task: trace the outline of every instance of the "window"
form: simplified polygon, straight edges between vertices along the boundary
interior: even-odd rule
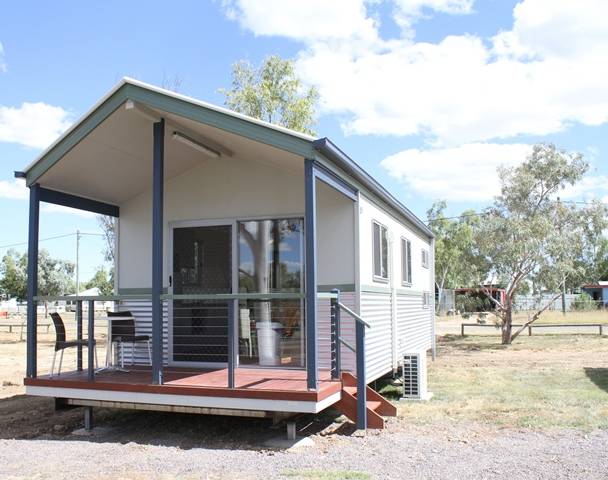
[[[374,221],[373,224],[373,275],[376,280],[385,282],[388,281],[388,232],[387,228]]]
[[[304,227],[302,218],[289,218],[238,222],[238,252],[239,292],[263,293],[303,293],[304,265]],[[238,350],[240,364],[268,367],[276,366],[287,367],[301,367],[305,365],[305,334],[302,299],[250,299],[239,301]]]
[[[423,292],[422,297],[422,307],[425,308],[429,308],[430,300],[430,296],[429,292]]]
[[[425,268],[429,268],[429,254],[428,250],[424,249],[423,248],[421,252],[422,254],[422,266]]]
[[[412,281],[411,256],[411,242],[405,238],[401,238],[401,245],[402,267],[402,283],[405,285],[411,285]]]

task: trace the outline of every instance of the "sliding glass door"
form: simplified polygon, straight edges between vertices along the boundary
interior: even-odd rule
[[[303,288],[303,221],[299,218],[259,220],[237,221],[238,248],[238,291],[244,293],[301,293]],[[302,300],[248,300],[239,303],[239,361],[241,365],[302,367],[304,363],[304,351],[303,304]]]

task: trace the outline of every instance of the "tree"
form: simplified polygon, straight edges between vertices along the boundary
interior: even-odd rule
[[[446,288],[468,287],[477,284],[485,278],[489,267],[483,256],[477,251],[475,241],[475,232],[479,225],[479,217],[471,211],[466,211],[456,219],[446,218],[444,213],[447,206],[446,201],[437,201],[427,212],[428,225],[435,235],[435,283],[438,293],[437,308],[440,308],[444,290]]]
[[[535,145],[527,160],[518,166],[509,168],[499,168],[498,172],[501,183],[501,193],[480,218],[480,225],[476,237],[480,251],[490,263],[492,275],[505,281],[506,297],[504,302],[491,298],[490,291],[484,290],[497,307],[496,312],[501,321],[502,343],[509,344],[529,325],[538,319],[543,312],[561,295],[561,291],[568,278],[576,276],[583,279],[592,274],[578,260],[597,243],[597,234],[607,227],[606,219],[607,209],[598,200],[581,207],[573,203],[560,202],[556,195],[567,186],[573,186],[582,179],[589,167],[580,154],[571,154],[559,150],[552,144]],[[513,332],[514,297],[524,282],[532,280],[535,285],[558,293],[544,306],[540,306],[523,325]]]
[[[52,258],[45,249],[39,251],[38,266],[38,294],[42,296],[58,296],[73,293],[75,289],[73,278],[75,266],[72,262]],[[14,250],[9,250],[2,260],[0,271],[2,275],[0,279],[0,288],[2,292],[10,297],[15,297],[22,300],[27,297],[27,253],[20,254]]]
[[[100,266],[94,275],[85,285],[85,289],[99,288],[101,295],[111,295],[114,289],[112,272],[108,273],[104,266]]]
[[[13,249],[9,249],[4,256],[0,265],[0,293],[11,298],[15,297],[21,300],[26,299],[27,289],[27,280],[25,264],[26,259]]]
[[[97,222],[103,233],[104,234],[105,244],[103,251],[105,261],[110,262],[114,265],[115,261],[115,252],[116,230],[116,218],[114,217],[102,215],[97,215]]]
[[[220,93],[225,94],[225,105],[231,109],[249,116],[305,133],[315,135],[313,130],[315,109],[318,98],[318,92],[314,87],[304,88],[301,81],[296,75],[292,61],[281,59],[277,54],[266,58],[260,67],[256,68],[246,61],[239,61],[233,65],[232,76],[232,87],[228,89],[220,89]]]

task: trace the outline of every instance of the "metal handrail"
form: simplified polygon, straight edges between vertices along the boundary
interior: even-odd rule
[[[363,325],[367,328],[371,329],[371,325],[361,317],[350,309],[340,302],[338,302],[339,307],[343,310],[345,311],[352,316],[355,320]]]

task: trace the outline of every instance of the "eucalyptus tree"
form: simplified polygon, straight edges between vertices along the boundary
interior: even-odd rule
[[[479,254],[475,241],[475,232],[480,223],[479,216],[469,209],[456,218],[449,218],[444,215],[448,204],[443,200],[434,203],[427,213],[427,219],[429,227],[435,235],[435,283],[438,293],[437,310],[441,306],[445,288],[469,287],[477,284],[486,277],[488,267],[485,258]]]
[[[504,301],[494,299],[486,292],[496,307],[496,314],[501,318],[502,344],[509,344],[529,325],[537,320],[540,316],[561,294],[562,288],[569,278],[585,279],[592,278],[593,272],[585,263],[578,261],[594,249],[607,225],[607,208],[600,201],[593,201],[580,205],[573,202],[561,202],[558,196],[565,188],[573,186],[582,180],[590,165],[577,153],[567,153],[550,144],[540,144],[535,146],[526,161],[515,167],[500,167],[498,172],[501,183],[501,194],[495,198],[494,203],[483,212],[476,238],[477,245],[491,266],[490,273],[497,278],[504,279],[506,286],[506,297]],[[532,313],[524,324],[513,331],[514,296],[525,282],[533,279],[535,284],[555,293],[552,299]]]

